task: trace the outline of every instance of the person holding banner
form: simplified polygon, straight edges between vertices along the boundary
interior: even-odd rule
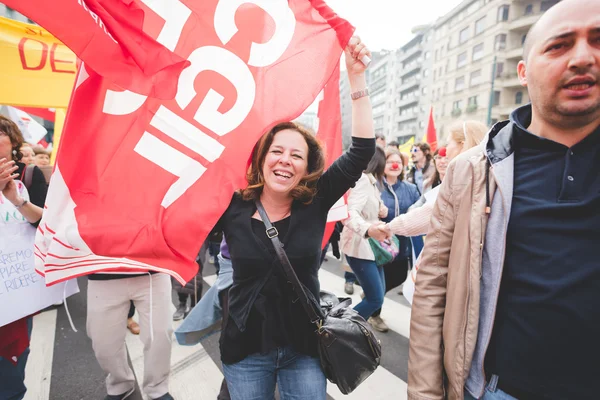
[[[26,251],[13,252],[15,242],[31,243],[29,253],[33,252],[33,239],[35,235],[35,228],[31,225],[36,225],[41,218],[47,190],[43,174],[38,168],[34,166],[31,185],[27,187],[21,182],[26,166],[20,162],[22,155],[23,138],[17,124],[0,115],[0,211],[2,218],[0,233],[0,251],[11,265],[3,265],[2,279],[27,270]],[[32,316],[27,316],[0,327],[0,398],[21,400],[27,391],[24,382],[26,364],[29,353],[29,343],[32,327]],[[18,285],[30,285],[36,278],[35,271],[32,275],[22,275],[18,277]],[[2,290],[16,290],[17,284],[5,280]],[[10,304],[10,307],[19,307],[19,304]],[[2,307],[9,307],[6,303]]]
[[[234,194],[229,206],[217,224],[217,228],[224,232],[230,252],[233,269],[233,284],[229,291],[229,312],[224,321],[220,344],[224,375],[233,400],[259,400],[273,398],[277,384],[281,400],[324,400],[326,396],[326,379],[317,356],[317,342],[313,325],[299,302],[295,302],[295,296],[282,271],[272,261],[277,258],[271,239],[267,235],[265,225],[258,215],[256,202],[260,201],[278,231],[278,235],[285,244],[285,251],[300,280],[315,298],[319,298],[319,286],[318,273],[322,239],[329,210],[342,195],[355,184],[371,158],[375,148],[371,106],[365,76],[366,67],[360,60],[371,53],[358,37],[353,37],[346,49],[346,64],[353,95],[353,143],[348,152],[343,155],[324,173],[324,150],[312,133],[292,122],[279,123],[260,139],[254,149],[247,175],[248,187]]]

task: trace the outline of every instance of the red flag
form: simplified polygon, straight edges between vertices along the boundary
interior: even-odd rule
[[[436,130],[434,122],[433,113],[433,109],[431,106],[430,112],[427,130],[426,137],[426,142],[430,145],[432,153],[433,151],[434,153],[437,147],[437,137]]]
[[[249,1],[240,7],[230,2],[212,0],[154,1],[144,20],[144,29],[160,42],[172,37],[163,33],[170,27],[156,13],[172,17],[182,7],[191,11],[175,47],[175,53],[192,63],[179,77],[173,71],[165,78],[179,83],[175,99],[166,101],[121,90],[85,65],[81,67],[69,109],[43,218],[36,241],[36,267],[49,284],[99,271],[140,272],[151,270],[169,273],[181,282],[187,281],[196,274],[195,257],[204,239],[227,207],[235,190],[245,186],[246,160],[258,138],[276,123],[293,120],[312,103],[338,65],[343,48],[353,33],[353,27],[338,17],[320,0],[300,0],[261,2],[261,9]]]
[[[323,95],[319,105],[317,116],[319,121],[317,136],[325,146],[326,158],[326,169],[342,154],[342,131],[339,87],[340,71],[338,66],[325,87],[323,91]],[[328,216],[328,220],[322,242],[322,249],[326,246],[334,230],[336,221],[348,218],[347,209],[345,199],[341,198],[332,208]]]
[[[128,0],[57,0],[53,1],[39,0],[4,0],[6,5],[22,13],[46,29],[59,39],[68,47],[91,69],[122,88],[164,99],[173,99],[177,89],[177,81],[169,77],[179,75],[189,62],[173,52],[177,43],[177,31],[181,32],[184,27],[185,10],[190,10],[177,1],[173,1],[173,9],[168,20],[162,22],[165,26],[163,32],[167,32],[161,45],[141,29],[150,23],[144,20],[144,7],[141,2]],[[156,26],[158,21],[153,21]]]

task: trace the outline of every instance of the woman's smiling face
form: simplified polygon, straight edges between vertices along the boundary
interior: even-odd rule
[[[300,182],[307,174],[309,149],[306,141],[300,132],[290,129],[286,129],[276,133],[265,158],[262,169],[264,180],[265,189],[269,190],[275,193],[290,193]]]

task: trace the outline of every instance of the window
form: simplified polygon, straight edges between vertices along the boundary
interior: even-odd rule
[[[497,22],[509,21],[508,20],[509,16],[509,12],[510,6],[508,5],[503,5],[498,8],[497,15]]]
[[[480,84],[482,80],[482,73],[481,69],[479,70],[478,70],[471,72],[470,79],[470,86],[474,86]]]
[[[533,6],[532,4],[528,4],[525,9],[524,14],[526,16],[531,15],[533,12]]]
[[[496,73],[495,77],[498,78],[503,74],[504,67],[504,63],[500,62],[499,61],[496,65]]]
[[[460,31],[459,36],[459,44],[461,44],[465,42],[469,39],[469,28],[467,27]]]
[[[522,36],[521,41],[521,45],[522,47],[525,43],[527,36],[526,34]]]
[[[372,108],[372,112],[374,115],[377,114],[381,113],[385,111],[385,103],[384,103]]]
[[[540,11],[543,12],[547,11],[548,10],[553,6],[558,3],[559,0],[545,0],[547,1],[542,1],[541,4]]]
[[[473,58],[472,56],[473,61],[476,61],[482,58],[484,54],[484,44],[482,43],[480,43],[473,48]]]
[[[464,77],[460,77],[455,79],[455,91],[457,92],[463,90],[465,87],[465,79]]]
[[[462,107],[462,102],[463,104],[462,100],[458,100],[453,103],[453,110],[458,110],[456,109],[460,110]]]
[[[493,104],[494,106],[498,106],[500,103],[500,98],[501,92],[499,91],[494,91],[494,97]]]
[[[515,96],[515,104],[519,105],[522,104],[523,100],[523,92],[519,91],[518,91]]]
[[[507,35],[505,34],[498,34],[497,36],[496,34],[494,48],[496,51],[500,50],[504,50],[506,47],[506,43]]]
[[[478,96],[473,96],[468,98],[468,106],[477,106],[478,102]]]
[[[434,60],[437,61],[438,61],[438,51],[436,48],[434,55]]]
[[[459,54],[457,58],[457,68],[460,68],[466,65],[467,63],[467,52],[462,52],[464,53]]]
[[[421,91],[422,94],[427,94],[427,87],[423,87]]]
[[[426,51],[424,54],[424,59],[426,60],[430,58],[431,54],[429,51]]]
[[[475,22],[475,35],[477,35],[481,33],[485,30],[485,21],[486,17],[483,17]]]
[[[428,77],[430,73],[430,70],[429,69],[425,69],[423,72],[423,76],[426,77]]]

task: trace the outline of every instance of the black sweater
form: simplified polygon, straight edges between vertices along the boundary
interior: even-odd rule
[[[221,356],[224,363],[231,364],[242,360],[252,353],[266,353],[278,347],[291,346],[298,352],[315,356],[317,348],[314,328],[299,302],[293,303],[294,297],[292,289],[283,276],[271,242],[260,236],[266,234],[264,229],[253,229],[252,215],[257,211],[253,201],[245,201],[236,193],[217,226],[224,231],[233,264],[233,284],[229,292],[229,315],[224,324],[221,340]],[[315,299],[319,298],[320,287],[318,277],[322,239],[329,209],[360,177],[374,153],[375,147],[374,139],[353,138],[352,145],[348,152],[335,161],[319,180],[315,198],[309,206],[294,200],[286,233],[280,236],[288,257],[298,277]]]

